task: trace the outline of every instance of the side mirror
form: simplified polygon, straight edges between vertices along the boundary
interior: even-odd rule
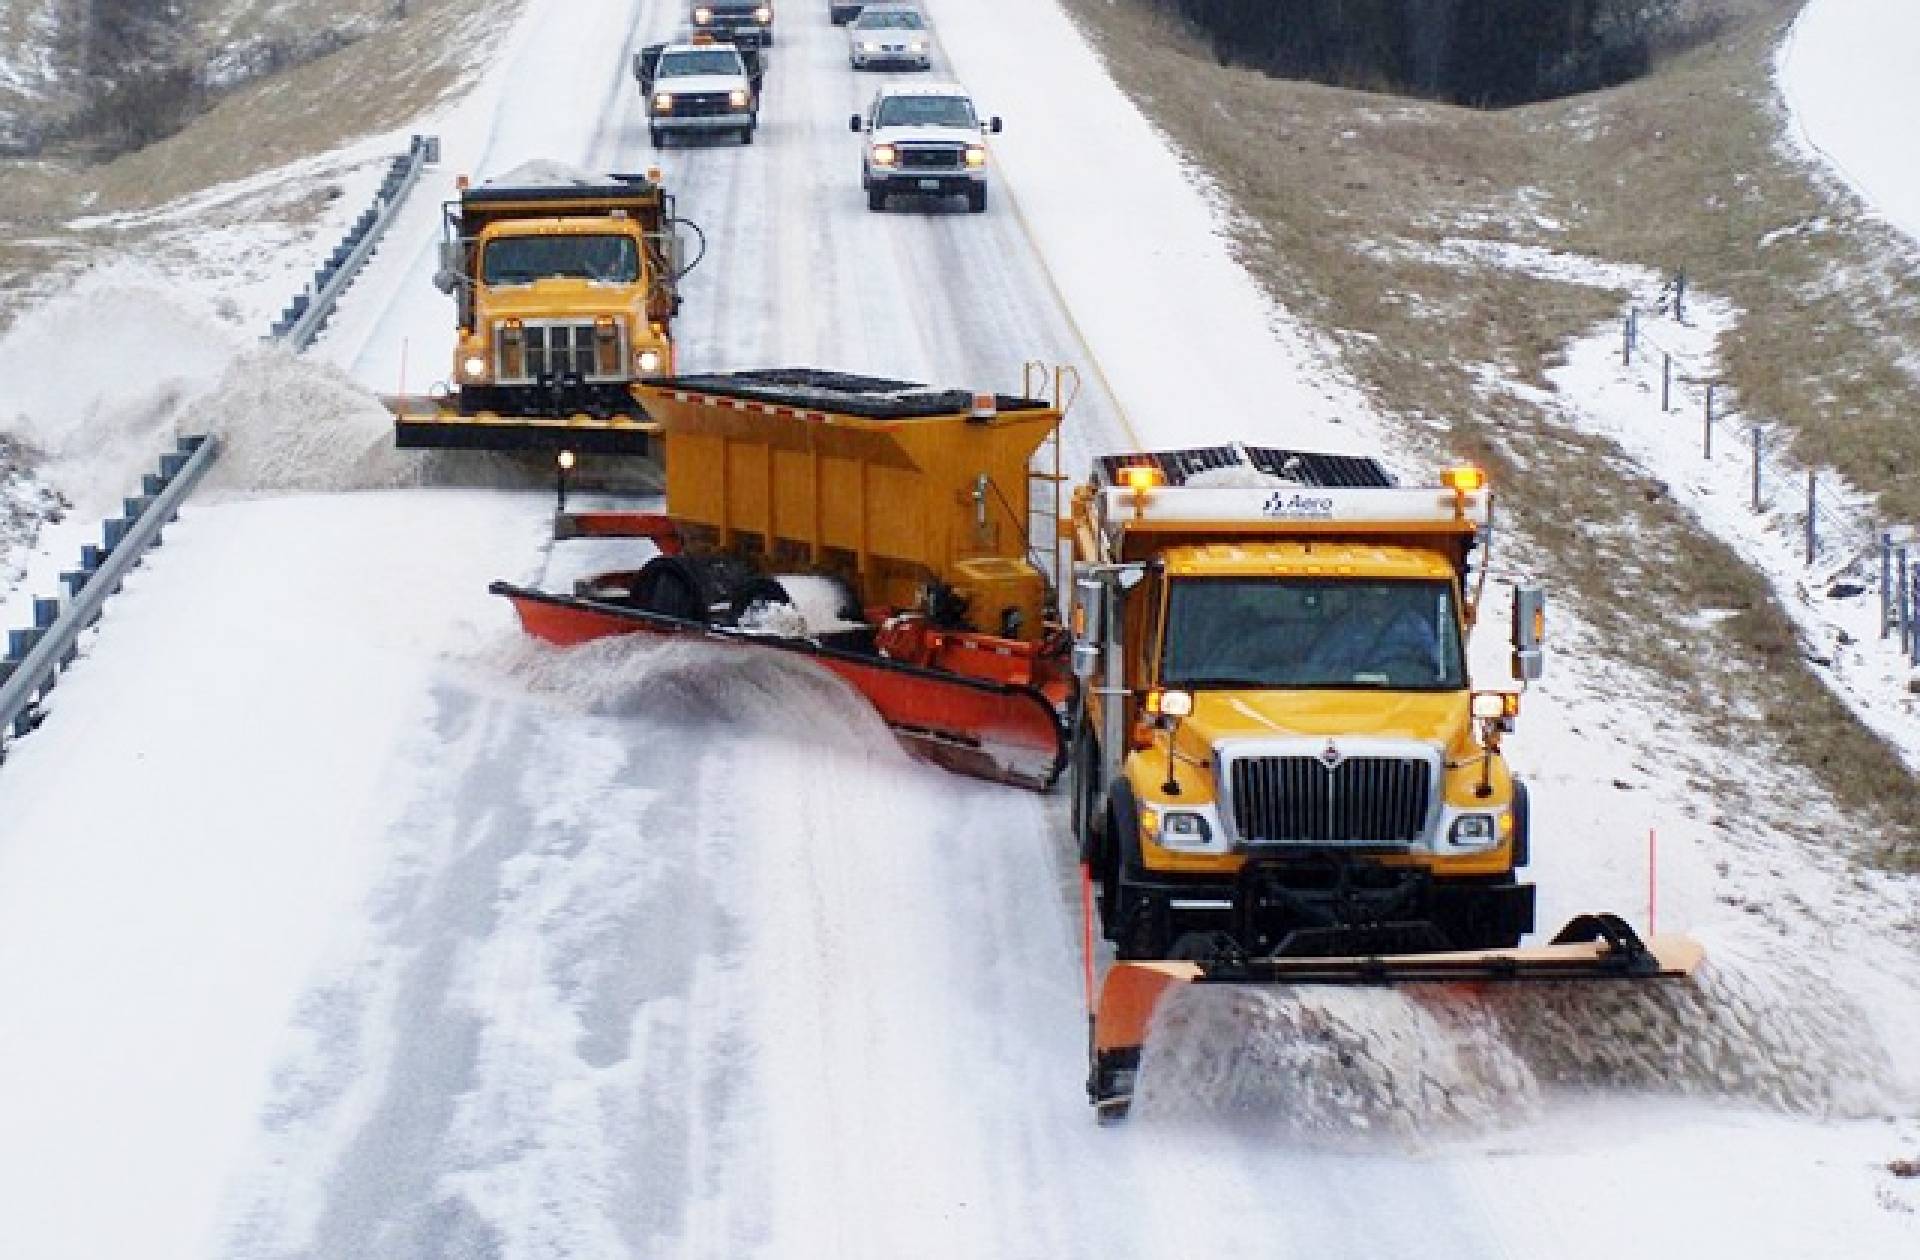
[[[988,130],[993,134],[997,134],[1001,133],[1003,129],[1003,125],[1001,117],[996,115],[991,117],[988,126]]]
[[[459,241],[443,241],[440,245],[439,267],[433,278],[434,285],[443,292],[453,294],[459,286],[463,277],[464,249]]]
[[[1512,676],[1520,682],[1538,681],[1544,669],[1544,653],[1546,597],[1543,588],[1517,585],[1514,591],[1512,617]]]
[[[637,52],[633,54],[632,64],[634,77],[638,80],[645,80],[645,66],[644,53]]]
[[[851,115],[850,122],[850,130],[856,133],[862,132],[862,117],[858,113]]]

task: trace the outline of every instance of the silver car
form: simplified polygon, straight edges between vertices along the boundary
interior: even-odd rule
[[[927,69],[931,66],[931,35],[921,14],[912,6],[895,4],[875,4],[864,7],[848,26],[850,64],[856,70],[881,67]]]

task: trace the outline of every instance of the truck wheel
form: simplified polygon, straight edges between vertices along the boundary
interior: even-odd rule
[[[1071,832],[1078,845],[1082,861],[1097,871],[1100,866],[1099,828],[1095,825],[1099,819],[1101,791],[1098,747],[1083,719],[1075,731],[1069,765],[1070,815]]]
[[[1530,828],[1530,795],[1525,783],[1517,778],[1513,782],[1513,798],[1512,807],[1514,824],[1513,847],[1513,864],[1516,869],[1527,866],[1530,860],[1531,839]]]
[[[1121,960],[1165,959],[1171,955],[1173,937],[1170,909],[1163,899],[1138,886],[1142,871],[1138,834],[1138,812],[1131,792],[1124,782],[1118,782],[1108,801],[1105,852],[1106,878],[1101,881],[1103,925]]]
[[[970,213],[983,213],[987,207],[987,189],[985,185],[978,185],[969,189],[967,193],[968,206]]]
[[[754,127],[750,125],[740,129],[740,142],[744,145],[751,145],[754,141]]]
[[[663,132],[657,127],[650,127],[649,131],[651,147],[657,149],[663,147]]]
[[[880,212],[885,209],[886,193],[881,186],[869,184],[867,191],[867,197],[868,209],[873,212]]]

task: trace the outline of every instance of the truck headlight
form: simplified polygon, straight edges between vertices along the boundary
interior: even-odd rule
[[[926,48],[924,43],[915,41],[909,45],[910,51],[917,54],[925,52]]]
[[[881,51],[881,45],[876,42],[862,41],[859,46],[860,51],[866,53],[876,53]]]
[[[729,104],[735,109],[745,109],[749,102],[749,95],[747,91],[742,89],[735,89],[729,92]]]
[[[767,6],[761,6],[754,11],[754,20],[758,23],[763,25],[771,22],[773,16],[773,12],[771,8]]]
[[[707,7],[698,7],[693,10],[693,19],[696,24],[703,25],[710,23],[713,16],[712,10]]]
[[[874,166],[894,166],[898,159],[898,153],[894,145],[882,143],[874,145],[870,151],[870,159]]]
[[[985,166],[987,159],[986,149],[982,146],[970,146],[966,149],[965,160],[966,165],[971,168],[980,168]]]
[[[1158,842],[1163,848],[1178,849],[1206,848],[1211,840],[1211,829],[1205,816],[1197,812],[1185,810],[1161,811]]]
[[[656,111],[664,113],[671,111],[673,104],[673,97],[671,93],[662,92],[656,94],[654,98],[654,106]]]
[[[652,373],[658,371],[662,363],[661,355],[655,349],[644,349],[637,352],[635,356],[635,363],[638,370],[642,373]]]
[[[1484,850],[1493,848],[1497,844],[1498,838],[1495,816],[1483,813],[1460,814],[1452,824],[1449,838],[1452,848],[1466,850]]]
[[[469,380],[482,380],[486,378],[488,365],[486,359],[479,355],[469,355],[462,362],[463,373]]]

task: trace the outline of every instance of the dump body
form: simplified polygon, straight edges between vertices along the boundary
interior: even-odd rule
[[[1371,459],[1236,447],[1108,457],[1073,500],[1075,555],[1085,573],[1078,667],[1091,673],[1074,779],[1080,840],[1098,876],[1105,929],[1126,958],[1169,957],[1183,942],[1228,940],[1252,955],[1511,947],[1533,926],[1533,889],[1514,879],[1527,848],[1526,796],[1498,749],[1516,697],[1497,697],[1498,718],[1477,717],[1465,650],[1477,600],[1468,563],[1491,518],[1484,488],[1397,487]]]
[[[472,186],[446,207],[441,270],[435,281],[455,298],[458,328],[448,396],[394,399],[400,446],[645,451],[648,428],[631,388],[640,379],[671,374],[675,363],[669,327],[678,307],[677,282],[682,270],[670,196],[652,179],[622,177],[602,182],[566,181]]]

